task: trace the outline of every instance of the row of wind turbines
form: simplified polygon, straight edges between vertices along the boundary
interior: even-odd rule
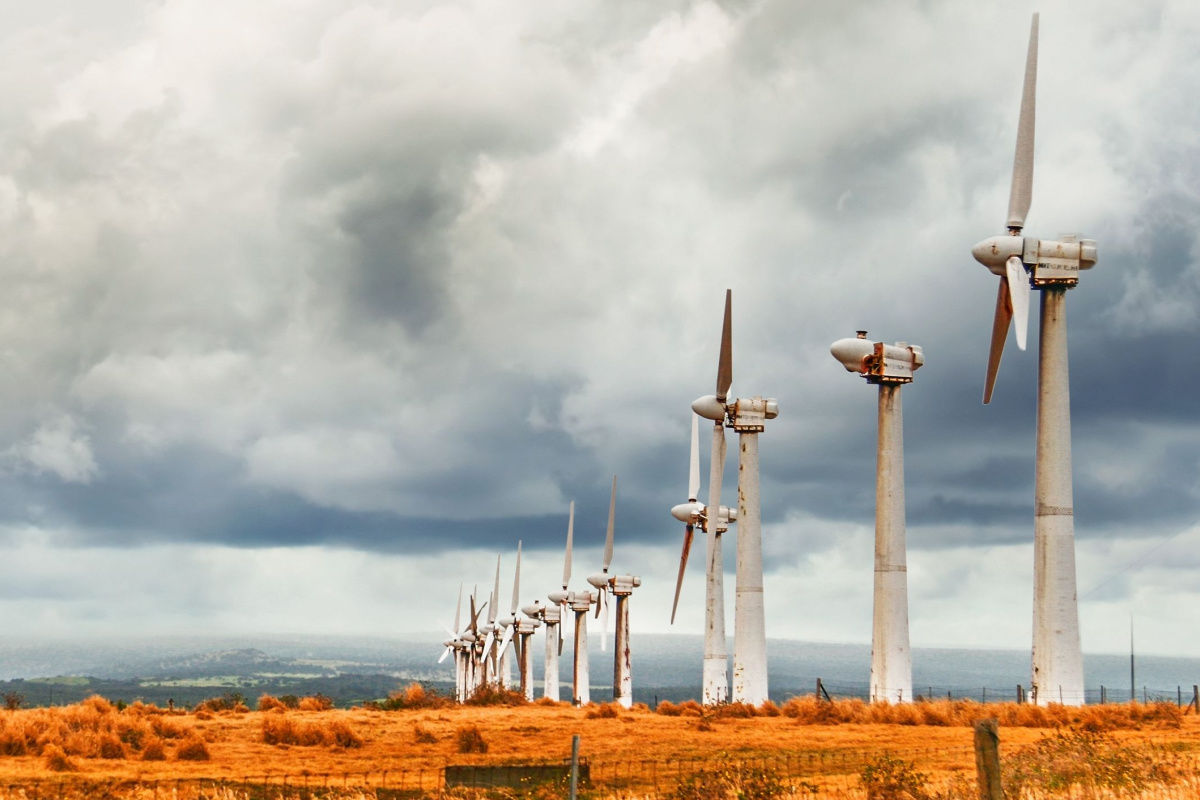
[[[1038,14],[1033,14],[1005,235],[989,237],[972,248],[973,257],[1000,278],[982,401],[990,404],[1003,350],[1014,319],[1017,347],[1025,350],[1031,290],[1041,291],[1034,522],[1034,585],[1031,702],[1082,705],[1084,692],[1075,567],[1065,295],[1098,260],[1095,241],[1068,236],[1048,241],[1022,235],[1032,196],[1038,32]],[[730,701],[759,704],[769,699],[763,589],[758,436],[778,413],[776,400],[756,395],[746,399],[728,397],[732,382],[732,297],[727,290],[715,393],[694,401],[687,502],[673,507],[671,514],[686,524],[671,616],[674,620],[696,526],[706,535],[706,571],[702,702],[709,706]],[[907,582],[901,389],[925,362],[921,347],[870,341],[863,330],[856,337],[834,341],[830,352],[845,368],[879,387],[876,489],[876,532],[870,696],[873,701],[905,702],[913,699]],[[575,611],[574,703],[589,703],[586,647],[587,615],[593,605],[607,610],[606,596],[611,592],[618,606],[613,699],[627,707],[632,701],[627,600],[641,578],[607,573],[612,558],[616,483],[614,478],[602,572],[587,578],[598,593],[569,591],[574,508],[571,503],[562,589],[522,609],[525,619],[517,619],[520,545],[510,615],[496,620],[500,565],[487,622],[481,626],[473,595],[469,625],[460,630],[458,617],[444,656],[455,653],[458,696],[463,700],[483,683],[506,684],[508,644],[512,642],[520,661],[520,690],[534,699],[529,641],[539,624],[546,626],[544,696],[559,700],[558,664],[566,609]],[[737,524],[733,674],[730,682],[725,634],[723,535]],[[728,426],[739,434],[738,507],[720,505]],[[708,502],[701,505],[698,416],[713,421]]]

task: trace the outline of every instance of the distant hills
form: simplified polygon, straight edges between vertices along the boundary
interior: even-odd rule
[[[395,639],[355,637],[266,635],[223,637],[157,637],[121,640],[43,640],[0,638],[0,692],[17,692],[31,705],[62,704],[96,693],[118,700],[191,705],[211,696],[240,694],[252,707],[260,694],[326,694],[343,706],[386,697],[388,693],[415,680],[446,690],[454,680],[450,662],[436,663],[442,647],[434,637]],[[914,653],[914,687],[919,694],[996,699],[1015,696],[1017,683],[1028,683],[1029,653],[1019,651],[915,648]],[[865,695],[869,674],[870,649],[867,645],[806,643],[788,640],[769,641],[772,699],[813,692],[818,677],[832,694]],[[662,699],[680,700],[698,696],[701,675],[702,637],[678,635],[637,636],[633,643],[636,700],[652,703]],[[1136,691],[1174,698],[1200,681],[1200,659],[1145,656],[1137,659]],[[1084,657],[1087,685],[1098,696],[1101,684],[1111,700],[1129,699],[1129,656],[1093,655]],[[594,699],[605,700],[613,653],[601,651],[599,636],[588,643]],[[541,679],[542,643],[535,637],[535,679]],[[564,677],[568,676],[572,655],[569,642],[563,653]]]

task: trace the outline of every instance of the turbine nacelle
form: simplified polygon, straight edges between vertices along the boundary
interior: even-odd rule
[[[887,345],[881,342],[874,342],[866,339],[866,331],[859,331],[857,338],[846,338],[834,342],[830,349],[831,353],[848,371],[861,374],[871,383],[904,384],[912,381],[914,371],[924,364],[923,349],[918,346],[911,346],[904,342],[898,342],[894,345]]]
[[[641,580],[640,576],[630,575],[615,575],[610,578],[610,587],[614,595],[628,595],[632,593],[633,589],[641,585]]]
[[[566,602],[575,612],[586,612],[597,601],[597,596],[589,591],[575,591],[569,593]]]
[[[534,618],[533,619],[517,620],[516,623],[516,634],[530,634],[534,633],[541,623],[538,619]]]
[[[603,591],[611,587],[612,576],[605,572],[590,574],[586,579],[587,583],[597,589]]]
[[[1034,286],[1057,285],[1076,285],[1079,271],[1092,268],[1097,260],[1096,241],[1088,239],[1079,239],[1074,235],[1063,235],[1057,240],[1040,240],[1032,237],[1010,236],[999,235],[984,240],[972,248],[973,257],[999,277],[1006,277],[1008,259],[1015,257],[1020,259]]]
[[[498,628],[505,629],[511,626],[515,622],[515,617],[511,615],[507,615],[497,619],[496,624]]]
[[[569,599],[572,593],[567,591],[565,588],[562,590],[552,592],[548,594],[548,599],[552,604],[559,605],[569,601]]]
[[[537,619],[541,617],[543,607],[538,600],[533,603],[521,608],[521,612],[527,617],[531,619]]]
[[[674,506],[671,510],[671,514],[678,520],[693,525],[699,525],[707,532],[707,506],[703,505],[698,502],[690,502]],[[727,531],[730,523],[737,520],[737,509],[721,505],[718,514],[718,532]]]
[[[765,398],[758,396],[747,399],[735,399],[724,404],[714,395],[705,395],[692,403],[692,409],[699,416],[718,422],[722,422],[740,432],[761,432],[765,430],[764,421],[778,416],[779,410],[777,402],[774,398]]]

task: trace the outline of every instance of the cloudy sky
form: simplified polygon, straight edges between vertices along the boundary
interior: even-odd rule
[[[1042,11],[1036,180],[1027,232],[1047,239],[1071,231],[1099,240],[1100,262],[1069,295],[1079,585],[1085,650],[1122,651],[1132,613],[1144,651],[1200,655],[1200,586],[1200,452],[1195,343],[1200,330],[1200,7],[1186,0],[1074,2],[634,2],[49,0],[0,6],[0,542],[0,626],[8,633],[66,636],[175,632],[421,633],[451,619],[458,581],[487,583],[502,551],[507,585],[517,539],[526,545],[526,600],[557,585],[568,501],[577,500],[578,576],[598,566],[609,480],[620,474],[615,568],[641,574],[634,634],[665,630],[682,531],[667,510],[685,499],[690,400],[712,391],[724,289],[734,290],[735,393],[776,396],[783,411],[761,440],[768,635],[822,641],[870,641],[876,392],[830,358],[828,344],[855,331],[922,344],[928,362],[904,394],[913,644],[1027,647],[1030,639],[1036,350],[1007,352],[992,406],[979,404],[996,280],[969,256],[973,243],[1003,230],[1030,12]],[[700,633],[703,601],[700,559],[693,560],[676,631]]]

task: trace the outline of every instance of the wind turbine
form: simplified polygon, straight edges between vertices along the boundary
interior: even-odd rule
[[[532,604],[523,608],[522,612],[529,618],[538,619],[545,625],[545,656],[543,697],[555,701],[560,701],[560,685],[559,662],[563,644],[562,627],[562,604],[566,598],[566,584],[569,577],[569,556],[565,573],[562,592],[555,591],[548,594],[549,604],[543,604],[537,600]],[[573,537],[574,501],[570,502],[567,538],[569,551],[570,543]]]
[[[727,659],[725,655],[723,589],[723,567],[721,553],[721,536],[737,518],[737,510],[721,505],[716,516],[712,534],[707,537],[707,553],[705,623],[705,648],[702,698],[705,705],[715,705],[728,699]],[[685,532],[671,616],[672,625],[675,618],[684,576],[693,539],[695,525],[699,524],[703,532],[710,533],[708,507],[698,502],[700,483],[698,416],[693,413],[689,473],[688,502],[672,508],[671,513],[676,519],[685,522]],[[724,434],[722,425],[719,421],[714,427],[714,453],[719,446],[721,453],[719,461],[714,460],[712,473],[716,472],[718,462],[723,470]]]
[[[894,346],[866,340],[866,331],[858,331],[857,337],[838,340],[831,347],[831,352],[847,371],[861,373],[869,383],[879,385],[876,490],[876,512],[872,652],[870,688],[872,701],[912,700],[912,673],[909,631],[906,554],[901,387],[913,381],[913,374],[924,362],[922,348],[898,341]]]
[[[498,618],[496,624],[502,632],[499,638],[498,653],[498,670],[499,686],[504,689],[512,689],[510,652],[509,647],[514,641],[518,619],[519,587],[521,548],[521,543],[519,540],[511,606],[508,615]],[[520,659],[520,641],[518,636],[515,640],[518,662]]]
[[[602,572],[589,576],[586,581],[598,590],[599,600],[606,616],[608,607],[607,593],[611,592],[616,601],[616,621],[613,692],[614,702],[628,708],[633,704],[631,669],[631,653],[629,641],[629,609],[628,602],[634,588],[641,586],[641,576],[629,575],[610,575],[608,571],[613,555],[615,512],[616,480],[616,475],[613,480]],[[602,648],[607,635],[607,621],[602,634]]]
[[[758,705],[768,700],[768,683],[762,564],[758,434],[765,430],[765,421],[779,415],[776,399],[757,396],[746,399],[727,399],[727,393],[732,381],[731,291],[727,290],[717,381],[717,393],[699,398],[691,405],[696,414],[715,421],[709,508],[718,508],[721,474],[724,464],[725,444],[723,423],[739,433],[738,519],[734,661],[732,701]],[[710,584],[714,565],[711,555],[715,533],[710,531]],[[720,562],[719,543],[716,549],[716,567]],[[706,666],[710,662],[706,645]],[[720,611],[723,618],[723,602]]]
[[[470,621],[468,625],[468,630],[459,635],[465,645],[463,655],[464,661],[463,702],[473,696],[480,685],[481,660],[482,644],[478,623],[478,617],[487,603],[476,609],[476,590],[472,591],[470,598]]]
[[[438,658],[438,663],[442,663],[448,655],[454,654],[455,682],[455,700],[460,703],[465,700],[464,689],[466,678],[466,669],[465,650],[467,645],[460,635],[459,629],[461,617],[462,595],[463,586],[460,582],[453,630],[447,629],[451,638],[443,641],[445,648],[444,653]]]
[[[587,615],[596,598],[589,590],[573,591],[568,590],[572,564],[573,528],[573,502],[572,504],[565,553],[562,591],[550,592],[548,599],[553,603],[558,603],[565,607],[569,606],[575,614],[573,663],[573,705],[580,706],[590,703],[589,669],[587,650]],[[561,653],[561,637],[558,645]]]
[[[1069,384],[1065,292],[1077,284],[1081,270],[1091,269],[1097,261],[1096,242],[1070,235],[1051,241],[1021,236],[1031,201],[1033,181],[1038,19],[1034,13],[1029,42],[1007,222],[1008,234],[989,238],[973,247],[972,256],[1000,278],[984,391],[984,404],[990,402],[1010,322],[1015,318],[1017,346],[1024,350],[1031,288],[1041,290],[1034,528],[1035,546],[1031,699],[1036,703],[1060,702],[1078,706],[1085,701],[1076,583],[1070,433]]]
[[[479,628],[479,632],[485,636],[481,653],[482,679],[482,684],[498,684],[498,668],[495,646],[497,640],[496,633],[496,620],[498,603],[501,558],[498,554],[497,560],[494,587],[489,597],[489,609],[486,623]]]
[[[528,607],[522,610],[526,616],[524,620],[517,616],[520,580],[521,544],[519,540],[510,616],[508,618],[511,626],[506,634],[506,642],[510,636],[517,655],[520,691],[527,701],[533,701],[533,679],[532,658],[528,642],[540,623],[537,617],[537,609],[531,614]]]

